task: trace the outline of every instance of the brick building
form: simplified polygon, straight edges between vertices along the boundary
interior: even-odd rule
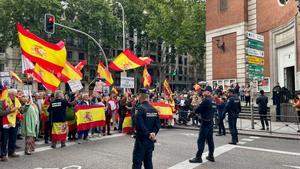
[[[292,91],[300,91],[300,18],[297,7],[298,2],[294,0],[207,0],[206,23],[206,79],[211,83],[225,86],[237,82],[243,85],[249,82],[247,68],[247,56],[246,52],[247,44],[247,32],[251,32],[259,34],[264,37],[264,46],[263,50],[264,54],[264,77],[268,82],[265,90],[270,91],[277,82],[286,87]]]

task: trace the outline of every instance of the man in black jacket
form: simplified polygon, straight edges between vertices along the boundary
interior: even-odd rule
[[[260,93],[261,94],[256,100],[256,104],[258,104],[258,106],[260,117],[262,127],[261,130],[265,130],[265,124],[267,128],[267,130],[269,130],[269,126],[267,118],[267,109],[268,101],[268,97],[264,95],[264,90],[261,90]]]
[[[200,114],[201,121],[201,125],[199,135],[198,141],[197,142],[198,146],[198,150],[195,158],[194,158],[188,161],[191,163],[202,163],[202,154],[204,150],[205,142],[207,142],[209,151],[209,155],[205,158],[213,163],[215,161],[214,156],[214,150],[213,129],[213,120],[214,114],[212,106],[212,102],[213,100],[211,96],[212,90],[210,87],[206,88],[204,92],[203,91],[204,98],[200,105],[196,108],[195,113]]]

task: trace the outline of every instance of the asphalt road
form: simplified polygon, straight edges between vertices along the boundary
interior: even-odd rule
[[[196,142],[198,135],[198,131],[174,129],[169,129],[160,131],[158,138],[158,142],[155,148],[153,160],[155,169],[190,169],[194,168],[199,169],[249,169],[277,169],[300,168],[300,141],[264,138],[245,136],[240,136],[240,143],[237,147],[226,144],[230,140],[230,136],[222,137],[214,137],[215,141],[216,151],[215,149],[216,162],[212,163],[205,160],[203,164],[190,164],[187,160],[195,156],[197,148]],[[66,147],[53,150],[49,146],[38,143],[39,144],[35,154],[28,156],[23,155],[17,159],[9,159],[9,162],[0,162],[0,169],[78,169],[131,169],[132,152],[134,140],[128,136],[121,134],[114,134],[113,136],[97,137],[91,139],[91,141],[79,145],[75,143],[68,143]]]

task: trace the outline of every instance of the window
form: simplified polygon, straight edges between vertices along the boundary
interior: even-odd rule
[[[81,52],[79,54],[79,60],[84,60],[85,58],[84,54],[85,53]]]
[[[4,72],[4,66],[5,68],[4,64],[0,64],[0,72]]]
[[[84,48],[82,47],[84,47],[84,39],[82,38],[78,38],[78,47]]]
[[[4,48],[0,47],[0,53],[5,53],[5,49]]]
[[[73,58],[73,52],[71,51],[67,51],[67,58],[68,60],[72,60]]]
[[[183,74],[183,71],[182,66],[179,66],[179,74]]]
[[[182,81],[182,76],[179,76],[178,79],[180,81]]]
[[[180,55],[179,59],[179,63],[177,64],[183,64],[183,59]]]
[[[187,75],[188,73],[187,68],[184,68],[184,74]]]
[[[228,0],[220,0],[220,11],[226,11],[228,8]]]
[[[187,65],[187,58],[184,58],[184,65]]]
[[[281,6],[285,6],[288,2],[290,0],[278,0],[279,5]]]

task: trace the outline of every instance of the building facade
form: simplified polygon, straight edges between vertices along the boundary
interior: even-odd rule
[[[207,1],[206,24],[206,80],[215,85],[220,85],[227,86],[233,83],[237,82],[244,85],[252,81],[248,78],[249,73],[247,67],[247,57],[246,48],[248,47],[247,38],[247,32],[252,32],[263,36],[264,41],[262,50],[264,54],[264,67],[263,75],[267,85],[264,89],[269,93],[278,81],[280,85],[286,87],[291,91],[300,91],[300,50],[299,46],[300,38],[300,20],[297,7],[298,3],[294,0],[211,0]]]

